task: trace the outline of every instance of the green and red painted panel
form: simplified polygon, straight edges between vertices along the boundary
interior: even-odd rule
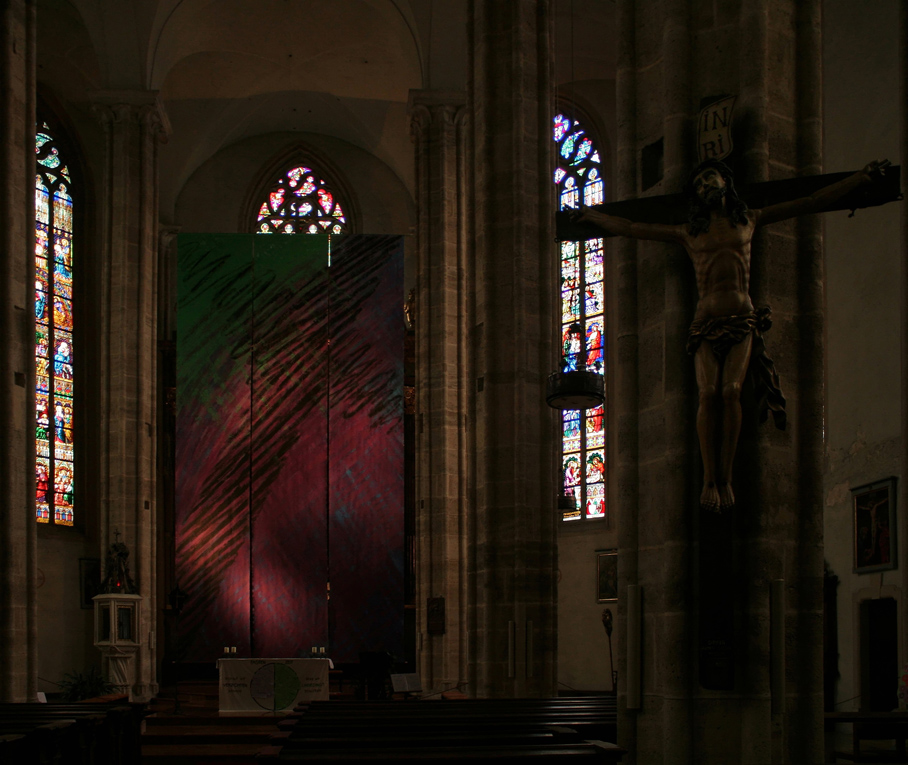
[[[400,655],[402,649],[404,532],[403,525],[403,394],[402,245],[399,237],[270,237],[251,235],[181,235],[177,379],[176,570],[179,586],[190,594],[182,619],[188,661],[217,658],[224,645],[237,646],[238,655],[269,657],[307,656],[311,645],[325,645],[334,659],[347,662],[378,646]]]

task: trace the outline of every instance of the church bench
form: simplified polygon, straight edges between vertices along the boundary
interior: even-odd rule
[[[526,733],[552,733],[555,725],[569,730],[575,738],[615,741],[617,733],[617,715],[612,705],[580,700],[570,703],[552,703],[549,699],[517,700],[475,700],[451,702],[364,702],[336,705],[332,702],[316,702],[278,724],[279,730],[289,732],[291,741],[316,737],[327,738],[402,738],[409,735],[430,736],[463,736],[465,732],[489,735],[518,735]]]
[[[141,722],[144,712],[144,705],[74,703],[26,704],[0,703],[0,731],[9,732],[16,728],[26,731],[42,725],[65,721],[73,729],[67,734],[78,739],[79,743],[71,746],[67,762],[108,763],[123,765],[138,762],[140,757],[140,746]],[[76,751],[81,752],[80,759],[73,759]]]
[[[469,727],[473,729],[492,729],[508,727],[519,729],[534,726],[555,725],[583,729],[587,734],[595,730],[610,731],[616,727],[616,718],[597,714],[574,713],[558,714],[536,714],[415,715],[410,717],[379,717],[354,715],[320,716],[292,721],[282,721],[278,727],[282,730],[292,729],[299,735],[304,736],[311,732],[323,735],[345,734],[354,729],[363,733],[379,732],[399,727],[414,729]]]
[[[462,699],[454,701],[315,701],[301,703],[295,707],[295,711],[344,710],[361,710],[390,711],[397,714],[402,703],[412,709],[434,708],[451,710],[464,709],[492,709],[504,707],[515,709],[564,709],[617,710],[617,704],[614,697],[586,697],[580,698],[529,699]]]
[[[605,744],[599,739],[616,738],[616,712],[613,698],[584,698],[580,699],[467,699],[450,702],[415,701],[316,702],[300,705],[292,716],[279,723],[280,733],[272,738],[270,747],[261,753],[259,759],[348,763],[357,762],[464,762],[478,758],[502,762],[517,762],[529,757],[545,757],[548,762],[619,762],[623,750],[613,744]]]
[[[908,754],[906,754],[906,739],[908,739],[908,716],[903,712],[869,712],[854,711],[850,712],[831,712],[825,714],[826,724],[831,730],[836,723],[852,723],[852,753],[836,752],[838,756],[851,760],[856,763],[908,763]],[[861,741],[894,741],[894,749],[862,748]]]
[[[269,741],[270,746],[283,746],[290,745],[321,749],[350,748],[404,747],[423,746],[448,747],[473,745],[547,743],[578,743],[584,739],[574,730],[556,726],[543,726],[539,728],[523,728],[516,730],[492,730],[480,731],[456,728],[445,730],[434,728],[428,731],[398,728],[386,731],[377,731],[364,736],[356,730],[345,736],[326,736],[315,732],[310,736],[294,736],[293,731],[282,731],[272,735]]]
[[[293,714],[315,716],[329,715],[391,716],[396,717],[406,713],[411,716],[426,715],[472,715],[523,714],[563,714],[570,713],[585,714],[616,715],[616,708],[613,702],[605,703],[582,701],[569,704],[547,700],[518,700],[516,704],[506,700],[467,700],[454,702],[404,702],[400,701],[386,702],[313,702],[295,707]]]
[[[30,763],[37,765],[76,765],[85,762],[82,749],[82,742],[78,733],[75,720],[58,720],[53,722],[25,720],[7,723],[0,719],[0,735],[7,739],[9,747],[0,747],[5,762]]]
[[[365,719],[352,717],[347,719],[315,720],[298,724],[291,729],[294,736],[301,737],[318,736],[385,735],[391,731],[400,730],[416,732],[440,732],[462,729],[484,732],[497,730],[518,732],[530,729],[538,730],[553,726],[571,728],[587,737],[611,739],[616,727],[616,722],[598,718],[556,717],[486,717],[414,718],[406,720],[387,720]],[[278,726],[283,731],[286,727]]]
[[[460,765],[480,761],[502,763],[520,763],[541,758],[549,765],[580,763],[613,763],[620,762],[625,750],[613,744],[599,741],[588,741],[576,744],[541,744],[468,746],[453,748],[446,747],[378,748],[335,750],[287,747],[279,748],[273,746],[257,755],[257,762],[305,762],[334,763],[338,765],[351,765],[355,763],[394,763],[403,762],[414,765],[442,762]]]

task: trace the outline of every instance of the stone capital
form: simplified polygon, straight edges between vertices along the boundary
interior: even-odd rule
[[[408,100],[408,113],[411,118],[411,137],[416,141],[426,128],[435,121],[440,120],[447,125],[453,125],[457,122],[462,121],[466,108],[466,92],[457,90],[438,90],[410,89]]]
[[[173,246],[182,230],[182,226],[168,225],[160,225],[158,229],[159,237],[159,244],[162,249]]]
[[[159,91],[127,90],[99,90],[89,93],[93,111],[106,128],[118,123],[131,122],[140,123],[148,127],[159,140],[166,141],[172,131],[170,121],[159,95]]]

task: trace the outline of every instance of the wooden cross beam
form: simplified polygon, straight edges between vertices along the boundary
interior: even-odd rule
[[[681,224],[688,220],[688,200],[684,193],[631,199],[589,208],[611,215],[643,223]],[[763,208],[773,204],[810,196],[818,190],[850,176],[851,172],[844,172],[758,183],[737,189],[739,195],[751,209]],[[856,210],[901,200],[900,166],[888,166],[883,175],[845,195],[823,211]],[[556,214],[557,241],[570,241],[612,236],[595,225],[571,221],[568,210]]]

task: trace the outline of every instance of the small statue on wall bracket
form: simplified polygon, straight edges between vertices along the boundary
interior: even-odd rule
[[[693,170],[684,188],[690,204],[689,222],[678,225],[640,223],[587,208],[572,214],[574,220],[592,223],[610,234],[638,239],[672,242],[682,245],[692,260],[698,288],[698,302],[688,337],[688,352],[693,355],[699,395],[697,430],[703,464],[703,486],[699,504],[703,509],[716,512],[733,508],[732,467],[742,422],[740,394],[747,371],[751,368],[760,396],[762,421],[771,410],[776,427],[785,428],[785,402],[771,358],[766,355],[762,335],[771,325],[769,307],[755,309],[749,294],[751,243],[756,228],[800,215],[820,212],[849,192],[883,174],[890,161],[873,161],[857,172],[808,196],[751,210],[735,192],[732,170],[719,160],[705,160]]]
[[[108,548],[105,564],[105,577],[100,589],[100,593],[108,594],[112,593],[127,594],[137,594],[137,589],[130,575],[128,559],[130,554],[128,548],[125,544],[118,541],[120,532],[115,530],[115,540]]]
[[[403,306],[405,322],[405,326],[407,330],[415,330],[416,312],[416,306],[415,289],[411,288],[409,291]]]

